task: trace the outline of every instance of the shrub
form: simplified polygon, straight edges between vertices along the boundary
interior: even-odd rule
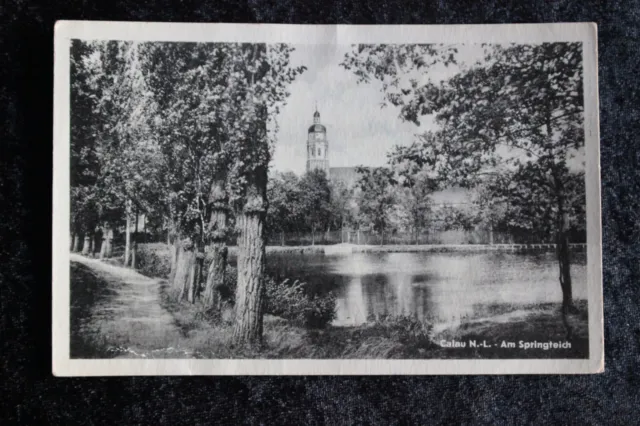
[[[296,280],[292,283],[288,279],[278,282],[268,276],[265,283],[266,291],[266,313],[287,319],[299,325],[311,328],[322,328],[335,319],[335,296],[331,293],[324,295],[317,295],[313,296],[306,294],[305,287],[306,285]]]
[[[335,319],[335,296],[331,293],[324,295],[309,295],[306,291],[306,284],[298,281],[291,282],[288,278],[279,282],[271,277],[265,277],[265,313],[286,319],[300,326],[311,328],[323,328]],[[222,294],[223,298],[232,301],[235,297],[235,292],[237,285],[237,268],[228,267],[225,282],[224,291],[229,292]]]
[[[142,274],[153,277],[168,278],[171,270],[171,253],[169,247],[165,244],[157,243],[155,244],[140,244],[137,246],[136,257],[136,269],[139,270]]]

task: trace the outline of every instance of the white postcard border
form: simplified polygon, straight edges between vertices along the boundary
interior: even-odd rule
[[[602,286],[599,137],[597,69],[597,27],[591,23],[476,25],[336,26],[253,24],[199,24],[89,21],[59,21],[55,27],[54,56],[54,114],[52,280],[52,369],[55,376],[236,375],[409,375],[476,374],[584,374],[604,371]],[[562,41],[583,42],[587,216],[589,359],[565,360],[504,360],[353,360],[297,359],[261,360],[127,359],[70,359],[70,291],[69,228],[70,128],[69,53],[71,39],[115,40],[290,43],[294,44],[417,43],[531,43]]]

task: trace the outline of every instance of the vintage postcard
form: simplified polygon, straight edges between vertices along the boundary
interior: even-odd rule
[[[512,25],[424,26],[339,26],[192,24],[61,21],[55,27],[54,177],[53,222],[53,373],[58,376],[157,375],[580,374],[603,372],[603,331],[596,25],[587,23]]]

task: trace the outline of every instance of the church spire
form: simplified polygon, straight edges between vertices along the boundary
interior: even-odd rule
[[[308,128],[307,147],[307,162],[306,166],[307,171],[318,169],[324,170],[327,175],[329,174],[328,146],[328,142],[326,138],[326,129],[324,125],[320,124],[320,114],[318,110],[318,105],[316,100],[315,105],[315,110],[313,114],[313,124]]]

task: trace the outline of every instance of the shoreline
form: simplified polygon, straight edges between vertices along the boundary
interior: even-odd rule
[[[586,358],[588,354],[588,312],[586,300],[575,300],[576,312],[568,318],[572,331],[570,338],[562,320],[559,303],[526,305],[518,304],[498,304],[489,306],[474,318],[469,318],[456,325],[442,328],[428,321],[419,321],[410,317],[383,317],[355,326],[328,326],[322,329],[305,328],[279,317],[264,315],[264,345],[261,349],[236,347],[232,343],[232,323],[227,312],[220,318],[209,318],[200,305],[177,302],[170,296],[165,280],[139,276],[138,272],[126,271],[135,281],[136,285],[115,275],[102,273],[93,268],[102,262],[93,260],[83,265],[72,261],[71,298],[71,353],[73,358],[86,359],[132,358],[257,359],[555,359]],[[127,307],[123,303],[130,299],[117,296],[128,294],[130,288],[139,288],[141,279],[147,283],[145,297]],[[124,308],[126,315],[113,316],[111,307]],[[140,309],[142,301],[148,305],[146,311]],[[110,270],[106,263],[101,269]]]
[[[326,254],[327,255],[361,253],[404,253],[431,252],[436,253],[459,252],[465,253],[482,252],[534,253],[540,253],[555,252],[557,244],[468,244],[406,245],[359,245],[342,243],[334,245],[292,246],[276,246],[270,245],[266,246],[266,253]],[[586,252],[587,248],[587,244],[581,243],[579,244],[570,244],[571,251],[575,253]],[[237,246],[229,246],[229,252],[234,254],[237,250]]]

